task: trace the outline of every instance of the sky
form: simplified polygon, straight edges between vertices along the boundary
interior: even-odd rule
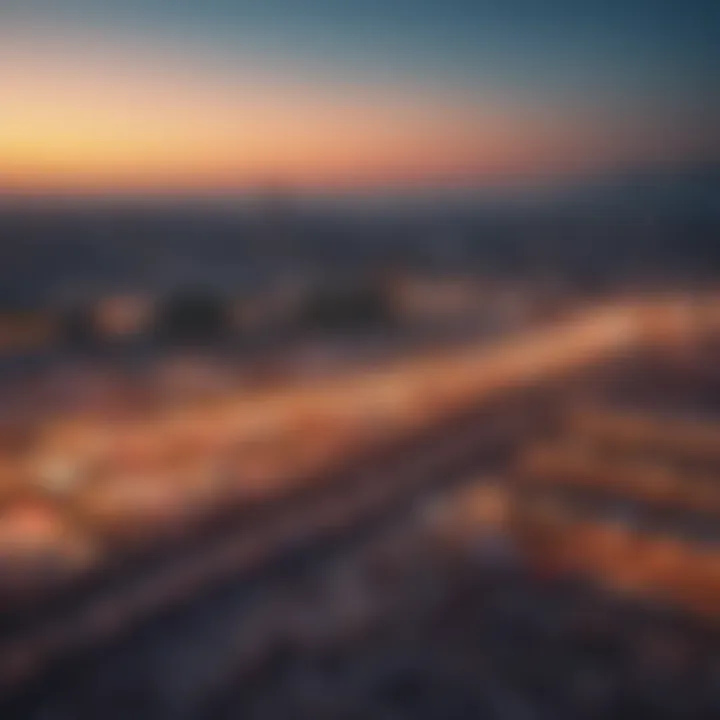
[[[627,167],[720,159],[720,3],[715,0],[494,0],[53,0],[2,0],[0,7],[0,188],[16,192],[219,192],[274,182],[313,188],[469,185],[602,172]]]

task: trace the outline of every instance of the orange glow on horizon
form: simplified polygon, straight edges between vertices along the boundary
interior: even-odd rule
[[[302,186],[342,186],[490,177],[539,171],[555,172],[562,163],[586,163],[588,151],[578,152],[584,141],[507,108],[479,107],[457,98],[431,98],[379,88],[342,88],[281,81],[270,73],[205,73],[173,57],[160,64],[156,58],[91,50],[38,55],[11,43],[0,49],[0,83],[3,114],[0,126],[0,189],[23,193],[92,191],[219,190],[247,186],[271,178]]]

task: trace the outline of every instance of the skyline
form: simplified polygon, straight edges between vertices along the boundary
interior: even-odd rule
[[[226,192],[275,181],[310,189],[347,189],[386,186],[469,186],[591,174],[634,165],[675,164],[720,158],[720,11],[713,3],[696,0],[683,4],[643,0],[573,3],[557,0],[540,4],[522,0],[506,3],[417,0],[412,6],[368,0],[361,4],[317,0],[232,3],[214,0],[182,10],[168,0],[51,3],[44,0],[9,0],[0,10],[0,190],[19,193]]]

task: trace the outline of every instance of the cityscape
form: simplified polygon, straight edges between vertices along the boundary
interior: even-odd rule
[[[707,720],[720,717],[720,16],[711,1],[487,2],[280,0],[178,6],[170,0],[10,2],[0,8],[0,562],[0,718],[11,720],[376,720]]]

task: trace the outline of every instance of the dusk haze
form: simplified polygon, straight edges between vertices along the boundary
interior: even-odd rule
[[[718,8],[712,1],[667,2],[663,0],[510,2],[471,0],[348,3],[341,0],[210,1],[179,8],[174,1],[6,0],[0,9],[0,78],[2,114],[0,129],[0,188],[21,192],[222,191],[276,181],[315,188],[427,184],[463,185],[661,164],[680,164],[718,156],[720,118]]]

